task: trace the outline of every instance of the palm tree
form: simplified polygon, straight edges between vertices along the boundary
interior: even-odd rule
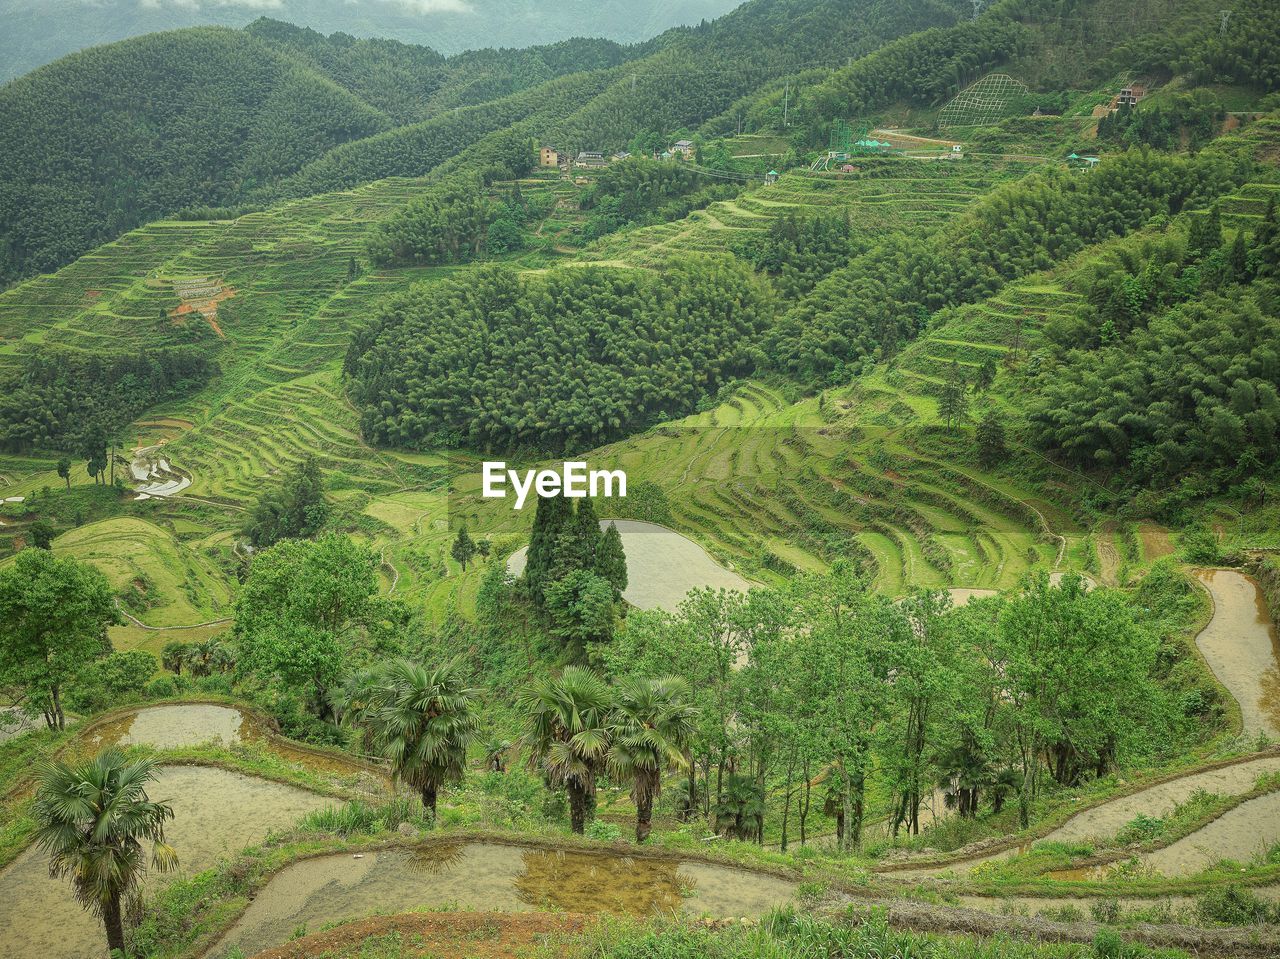
[[[594,804],[596,776],[603,770],[609,745],[609,727],[613,697],[607,684],[595,673],[580,667],[570,666],[557,678],[543,678],[532,681],[518,696],[518,707],[526,714],[525,730],[521,743],[528,752],[531,765],[542,770],[552,786],[564,786],[568,796],[572,831],[581,835]]]
[[[479,724],[473,701],[478,691],[464,687],[459,662],[455,660],[433,669],[405,660],[394,660],[382,671],[375,688],[371,691],[372,701],[363,709],[375,748],[391,761],[395,777],[420,792],[424,806],[434,815],[438,791],[445,783],[462,781],[467,750],[477,733]]]
[[[662,774],[667,768],[681,768],[686,764],[685,749],[693,735],[697,710],[689,701],[689,687],[684,679],[675,676],[656,679],[629,679],[620,683],[611,725],[612,743],[608,763],[617,776],[633,780],[632,797],[637,809],[636,841],[644,842],[652,831],[652,804],[660,793]]]
[[[150,801],[145,788],[152,779],[155,765],[153,760],[128,761],[118,749],[108,749],[83,765],[72,767],[59,762],[43,762],[37,766],[38,786],[33,812],[37,823],[36,841],[50,856],[50,875],[55,878],[70,877],[76,899],[104,922],[109,950],[125,950],[121,900],[136,889],[147,870],[142,841],[152,841],[152,865],[161,872],[174,868],[178,862],[174,850],[165,843],[164,822],[174,815],[169,805]]]
[[[165,644],[162,650],[161,661],[163,668],[178,675],[182,674],[182,666],[188,662],[189,653],[188,644],[180,641],[172,641]]]
[[[209,658],[209,665],[211,669],[224,674],[235,668],[236,660],[232,648],[223,642],[217,642],[211,650]]]

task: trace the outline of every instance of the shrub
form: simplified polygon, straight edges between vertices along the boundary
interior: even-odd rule
[[[1091,904],[1090,913],[1095,922],[1107,924],[1114,924],[1120,919],[1120,908],[1119,901],[1115,898],[1102,898]]]
[[[622,836],[622,830],[617,824],[596,819],[592,821],[586,829],[586,836],[591,839],[600,841],[611,842],[617,841]]]
[[[1269,903],[1250,891],[1234,885],[1229,885],[1223,888],[1215,889],[1197,898],[1196,913],[1202,922],[1236,926],[1280,922],[1280,907]]]
[[[79,712],[92,712],[141,697],[147,684],[158,668],[157,660],[150,654],[140,650],[114,652],[90,663],[80,670],[67,694],[67,706]]]
[[[168,677],[162,677],[154,680],[148,684],[145,690],[146,699],[160,699],[169,698],[175,696],[177,692],[176,686],[172,678]]]

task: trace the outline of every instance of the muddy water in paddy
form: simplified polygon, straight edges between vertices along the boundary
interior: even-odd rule
[[[1139,815],[1162,817],[1171,813],[1176,805],[1183,803],[1194,793],[1200,790],[1221,795],[1239,795],[1253,789],[1259,776],[1280,772],[1280,756],[1270,756],[1259,759],[1185,777],[1160,784],[1078,814],[1040,841],[1071,841],[1092,837],[1111,838]]]
[[[337,802],[302,790],[219,769],[200,767],[162,767],[147,794],[153,799],[171,802],[176,817],[166,825],[167,838],[180,857],[180,874],[193,874],[265,837],[269,832],[287,827],[307,812]],[[105,955],[105,937],[100,924],[73,900],[69,881],[49,878],[47,856],[33,845],[0,873],[0,956],[11,959],[100,959]],[[164,883],[169,876],[151,876],[149,884]]]
[[[1165,876],[1174,877],[1194,874],[1220,860],[1227,859],[1246,864],[1257,854],[1264,853],[1270,845],[1280,841],[1280,792],[1273,792],[1241,804],[1197,832],[1161,849],[1142,857],[1144,864]]]
[[[615,522],[622,539],[628,567],[628,588],[623,594],[627,602],[640,609],[658,609],[675,612],[680,602],[690,590],[703,587],[745,591],[752,586],[744,577],[722,566],[695,542],[677,532],[652,523],[626,520],[608,520],[600,522],[602,529]],[[508,571],[517,577],[524,571],[527,549],[520,549],[508,560]]]
[[[962,907],[998,914],[1014,914],[1032,916],[1057,913],[1064,909],[1076,909],[1086,921],[1091,916],[1091,905],[1107,897],[1101,896],[1067,897],[1063,896],[1047,897],[1016,896],[1008,897],[974,896],[959,896],[956,904]],[[1120,917],[1128,916],[1135,912],[1164,907],[1175,915],[1189,915],[1196,906],[1195,898],[1187,896],[1168,896],[1164,897],[1131,897],[1120,900]],[[1280,901],[1280,886],[1250,887],[1249,891],[1263,899],[1273,902]]]
[[[1280,756],[1268,756],[1214,770],[1196,773],[1153,786],[1078,813],[1061,826],[1033,842],[1066,841],[1111,838],[1140,814],[1155,817],[1167,816],[1178,805],[1200,790],[1226,796],[1243,794],[1252,790],[1260,776],[1280,772]],[[980,864],[1009,858],[1030,848],[1031,842],[999,852],[966,860],[951,865],[894,871],[885,875],[906,880],[935,877],[951,871],[961,877]],[[1228,843],[1228,851],[1221,851],[1216,858],[1248,858],[1256,848],[1250,837],[1269,832],[1259,824],[1259,829],[1223,828],[1219,841]],[[1257,800],[1240,805],[1234,812],[1249,809],[1233,821],[1238,827],[1265,813]],[[1199,840],[1208,830],[1202,830],[1168,848]],[[1190,850],[1179,851],[1178,858],[1191,861]],[[1087,877],[1055,874],[1059,878],[1098,878],[1092,875]],[[1280,828],[1279,808],[1272,821]],[[1165,872],[1170,876],[1184,874],[1180,872]],[[1271,795],[1280,800],[1280,792]]]
[[[623,856],[604,852],[546,850],[482,843],[439,844],[415,851],[395,850],[369,853],[360,858],[345,853],[299,862],[275,876],[210,956],[222,956],[234,946],[249,955],[288,941],[299,926],[314,931],[324,924],[380,913],[394,913],[445,905],[496,911],[563,910],[576,912],[642,915],[680,911],[724,917],[757,916],[792,897],[794,886],[783,880],[706,864]]]
[[[1280,643],[1260,591],[1252,579],[1231,570],[1201,570],[1196,575],[1212,595],[1215,609],[1210,622],[1195,640],[1216,676],[1240,703],[1245,734],[1280,735]],[[1259,775],[1280,771],[1280,757],[1267,757],[1234,766],[1186,776],[1083,811],[1039,841],[1109,838],[1139,814],[1162,816],[1199,789],[1223,795],[1238,795],[1252,789]],[[1241,806],[1211,826],[1148,857],[1152,867],[1172,877],[1196,871],[1218,858],[1248,859],[1280,821],[1280,808],[1264,797]],[[950,872],[960,875],[983,863],[1005,859],[1031,848],[1029,844],[943,866],[894,871],[888,875],[905,880],[934,877]],[[982,590],[951,590],[957,605],[988,592]],[[1273,798],[1280,804],[1280,792]]]
[[[84,738],[77,752],[81,755],[91,755],[108,746],[146,745],[158,748],[174,748],[211,744],[231,745],[261,742],[276,757],[331,775],[349,777],[368,773],[365,767],[344,758],[298,747],[271,735],[267,728],[255,717],[234,707],[211,704],[173,704],[142,708],[95,727]]]
[[[176,704],[145,708],[100,725],[91,731],[84,739],[86,751],[94,753],[108,746],[148,745],[157,748],[174,748],[207,744],[233,745],[241,742],[252,734],[251,721],[236,708],[209,704]]]
[[[1260,590],[1252,579],[1233,570],[1201,570],[1195,575],[1211,594],[1215,608],[1212,620],[1197,638],[1197,644],[1214,673],[1239,703],[1246,737],[1263,731],[1274,738],[1280,735],[1280,642]]]

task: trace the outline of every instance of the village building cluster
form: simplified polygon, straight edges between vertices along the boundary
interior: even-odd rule
[[[539,166],[543,168],[558,168],[566,172],[575,169],[596,169],[605,167],[612,163],[632,158],[632,153],[624,150],[609,154],[598,150],[581,150],[575,153],[571,150],[565,150],[555,146],[544,145],[539,148]],[[654,154],[654,159],[673,160],[693,160],[696,150],[692,141],[683,139],[675,142],[669,149]]]

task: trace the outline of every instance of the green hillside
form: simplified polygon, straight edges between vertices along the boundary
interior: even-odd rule
[[[0,283],[56,267],[148,219],[196,207],[238,207],[336,147],[408,124],[393,140],[368,144],[383,161],[376,169],[360,169],[361,151],[337,154],[333,163],[348,172],[309,192],[395,175],[420,175],[484,134],[529,117],[542,121],[526,132],[598,147],[621,147],[641,129],[662,130],[700,124],[761,83],[816,55],[857,55],[930,22],[956,16],[948,0],[915,0],[906,6],[874,0],[833,0],[797,19],[790,0],[757,0],[714,24],[672,32],[632,49],[580,40],[518,54],[468,54],[445,60],[426,49],[318,35],[264,20],[243,31],[204,28],[148,36],[75,54],[5,86],[0,93],[0,132],[9,149],[0,158],[11,172],[0,198]],[[604,70],[602,88],[572,87],[577,101],[540,112],[557,94],[556,75]],[[606,71],[626,60],[632,64],[621,78]],[[13,146],[25,142],[40,143],[39,152]],[[423,129],[412,126],[434,117],[442,121]],[[387,152],[397,155],[399,165],[387,168]],[[497,110],[477,108],[495,100]]]

